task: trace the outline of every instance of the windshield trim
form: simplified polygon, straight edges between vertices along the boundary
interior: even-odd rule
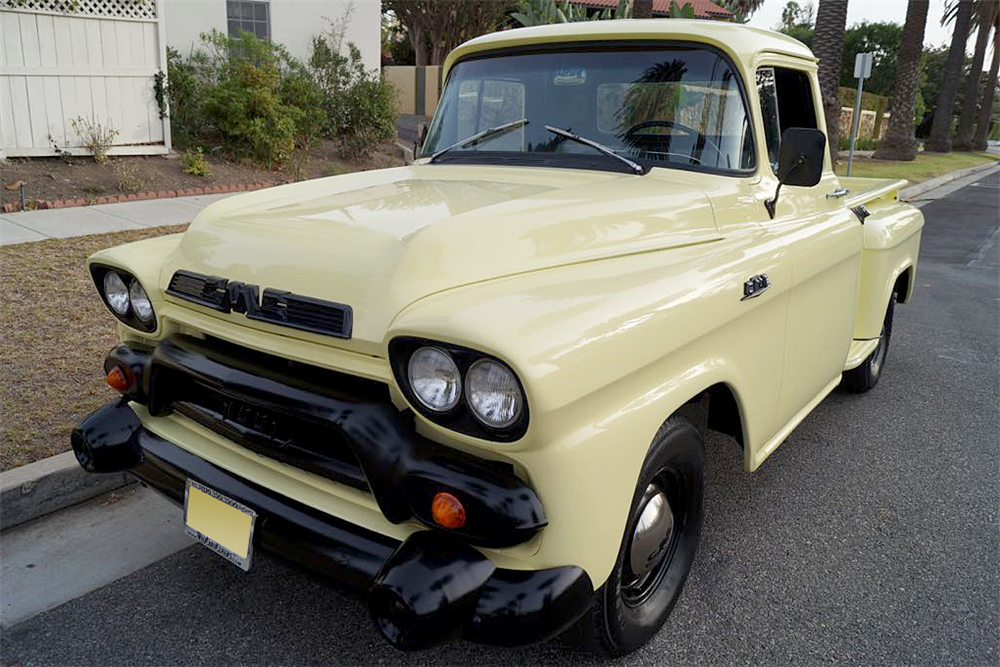
[[[648,174],[650,169],[673,169],[733,177],[748,178],[756,175],[759,167],[758,147],[754,113],[750,101],[742,72],[736,67],[733,59],[723,49],[701,41],[691,40],[630,39],[626,40],[598,40],[566,41],[554,43],[510,46],[473,52],[460,57],[450,66],[447,77],[441,88],[442,94],[449,83],[457,65],[467,61],[515,55],[528,55],[567,51],[615,51],[628,50],[647,51],[651,48],[699,48],[720,56],[733,73],[748,120],[750,140],[753,146],[751,167],[743,169],[727,169],[694,164],[666,163],[640,157],[628,157],[643,166]],[[571,154],[553,153],[546,160],[530,159],[512,159],[519,153],[492,151],[458,152],[449,153],[435,160],[434,164],[469,162],[482,165],[492,157],[504,163],[553,162],[543,166],[562,167],[559,163],[569,158]],[[620,171],[601,160],[573,161],[574,165],[566,164],[566,168],[581,168],[608,171]],[[421,147],[420,158],[428,158]],[[626,167],[625,172],[634,173]]]

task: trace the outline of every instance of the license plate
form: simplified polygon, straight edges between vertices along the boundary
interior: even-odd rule
[[[185,494],[185,529],[187,534],[245,571],[249,570],[252,556],[253,535],[257,514],[254,510],[193,480],[187,479]]]

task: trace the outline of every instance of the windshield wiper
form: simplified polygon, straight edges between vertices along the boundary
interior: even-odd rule
[[[495,126],[486,129],[449,146],[437,151],[430,156],[429,162],[433,162],[442,155],[456,148],[463,148],[467,146],[522,126],[528,124],[526,117],[518,120]]]
[[[611,149],[595,141],[585,138],[563,129],[547,125],[546,124],[545,129],[564,138],[589,146],[628,165],[636,174],[641,175],[644,173],[644,169],[641,165],[634,161],[618,154]]]

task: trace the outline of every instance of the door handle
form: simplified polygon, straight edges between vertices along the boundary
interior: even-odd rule
[[[850,190],[845,188],[838,188],[831,192],[826,195],[826,199],[831,199],[842,198],[846,196],[850,193]]]

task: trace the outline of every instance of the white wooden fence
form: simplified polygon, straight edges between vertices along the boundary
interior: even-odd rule
[[[167,68],[161,0],[0,0],[0,156],[50,156],[65,151],[75,154],[88,154],[87,141],[74,128],[74,120],[81,131],[87,124],[116,132],[108,155],[147,155],[168,153],[170,146],[169,120],[162,117],[154,93],[155,74]]]

